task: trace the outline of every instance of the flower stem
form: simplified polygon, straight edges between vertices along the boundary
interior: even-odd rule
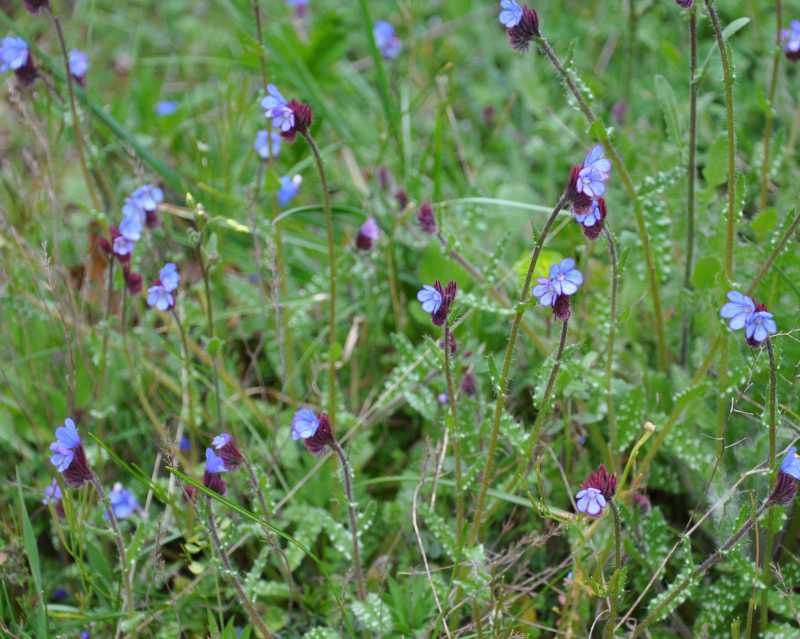
[[[711,555],[689,576],[685,578],[675,590],[662,601],[660,605],[638,625],[631,639],[638,636],[651,624],[659,618],[662,610],[667,606],[687,587],[696,579],[725,557],[725,553],[741,538],[773,503],[767,500],[754,517],[749,519],[720,549]]]
[[[217,531],[212,508],[212,499],[206,494],[206,499],[208,510],[208,521],[213,543],[223,563],[228,577],[236,590],[252,621],[259,629],[264,639],[271,639],[272,635],[266,627],[263,620],[248,597],[233,567],[227,554],[220,541]]]
[[[350,524],[350,529],[353,546],[353,557],[355,568],[359,598],[362,601],[366,601],[366,594],[365,585],[359,550],[357,523],[355,509],[355,503],[349,466],[343,451],[338,441],[334,441],[331,445],[331,447],[338,457],[342,467],[345,480],[346,495],[348,502],[347,507]]]
[[[208,322],[208,326],[209,338],[213,339],[215,336],[215,330],[213,314],[213,308],[210,289],[209,272],[210,264],[206,264],[204,258],[201,244],[197,244],[197,253],[198,259],[201,269],[206,300],[206,314]],[[217,423],[219,431],[224,431],[224,425],[222,415],[222,395],[220,386],[219,367],[219,351],[210,354],[212,363],[212,369],[215,388]]]
[[[443,332],[444,341],[445,371],[448,390],[450,414],[453,420],[453,445],[455,460],[455,470],[457,523],[456,538],[460,540],[462,536],[464,505],[462,481],[462,457],[455,391],[451,369],[450,340],[449,317],[445,322]]]
[[[263,86],[267,86],[267,72],[264,51],[262,20],[260,9],[259,0],[252,0],[251,4],[256,24],[257,39],[259,47],[259,61]],[[271,148],[271,141],[268,136],[268,147],[270,156],[272,155]]]
[[[56,29],[65,66],[67,83],[70,101],[70,105],[77,150],[84,179],[91,198],[96,211],[100,212],[101,206],[96,191],[89,172],[84,152],[82,139],[80,129],[80,122],[77,111],[73,85],[73,79],[69,63],[69,56],[67,52],[65,40],[62,27],[59,19],[52,6],[49,2],[48,7]]]
[[[616,621],[617,607],[620,588],[621,564],[621,535],[622,537],[620,517],[618,508],[613,498],[609,498],[608,503],[613,515],[614,523],[615,545],[615,569],[613,577],[612,591],[610,594],[610,605],[609,618],[607,626],[607,637],[613,639],[615,632],[614,625]]]
[[[684,300],[687,292],[693,289],[691,278],[693,266],[695,223],[697,135],[697,102],[699,87],[695,80],[695,76],[697,68],[697,9],[694,5],[690,11],[690,110],[688,162],[687,167],[687,217],[686,252],[684,278]],[[679,356],[679,363],[685,367],[688,358],[689,334],[692,302],[687,300],[686,307],[682,313],[681,338]]]
[[[545,224],[533,249],[531,260],[520,297],[519,309],[514,317],[502,371],[500,378],[496,383],[497,397],[494,418],[487,455],[486,463],[483,473],[474,519],[469,534],[468,545],[475,546],[482,523],[482,519],[488,487],[490,482],[502,414],[508,392],[508,378],[517,336],[524,311],[524,305],[528,298],[534,271],[543,245],[549,231],[558,214],[566,203],[567,195],[563,194]]]
[[[120,558],[121,571],[125,593],[129,620],[133,620],[135,613],[131,581],[126,553],[122,535],[109,498],[106,494],[98,478],[92,473],[91,481],[104,505],[114,532]],[[136,635],[136,629],[135,624],[130,624],[130,630],[131,636],[135,639]]]
[[[606,402],[609,424],[612,451],[617,452],[617,428],[613,405],[611,389],[612,366],[616,324],[616,312],[619,283],[618,261],[614,239],[607,223],[602,227],[608,243],[612,269],[612,283],[610,317],[605,375],[606,395]]]
[[[103,410],[104,395],[106,371],[107,366],[106,362],[108,343],[108,334],[109,330],[108,323],[110,319],[113,293],[113,280],[115,256],[112,254],[109,263],[109,267],[107,287],[107,294],[104,321],[106,325],[106,329],[103,334],[101,349],[99,384],[97,396],[97,405]],[[102,438],[102,431],[98,431],[98,437]]]
[[[777,423],[776,419],[777,395],[777,368],[772,340],[767,336],[766,344],[769,357],[770,371],[769,424],[769,468],[774,470],[776,463],[776,433]],[[762,581],[765,587],[762,594],[760,626],[762,637],[766,631],[769,610],[768,603],[769,585],[771,581],[770,564],[773,549],[774,537],[774,511],[770,511],[767,525],[765,547],[763,558]],[[776,474],[772,473],[770,477],[770,492],[774,488],[776,481]]]
[[[667,366],[667,353],[665,343],[658,279],[642,208],[642,201],[638,196],[636,188],[622,160],[611,141],[605,127],[601,127],[597,134],[603,144],[606,152],[620,174],[633,204],[637,225],[646,259],[653,298],[653,306],[659,361],[659,370],[665,371]],[[535,40],[548,57],[576,99],[584,115],[590,124],[594,124],[598,119],[589,106],[573,80],[547,42],[542,37]]]
[[[308,132],[303,132],[303,136],[306,140],[315,158],[322,185],[326,221],[330,276],[329,301],[329,403],[328,414],[331,422],[335,424],[336,396],[336,366],[335,347],[336,343],[335,328],[335,305],[336,283],[335,259],[331,208],[326,176],[321,156],[313,139]]]
[[[722,31],[717,13],[713,5],[713,0],[704,0],[712,22],[720,52],[725,90],[728,148],[728,213],[726,229],[724,260],[725,273],[730,280],[733,276],[733,264],[734,238],[736,214],[736,201],[735,184],[736,180],[735,167],[735,141],[732,87],[733,81],[727,53],[727,47]]]
[[[762,211],[766,208],[767,200],[769,161],[771,138],[772,124],[774,116],[774,105],[777,80],[781,51],[779,47],[775,47],[773,58],[773,64],[765,126],[764,143],[764,155],[761,176],[760,211]],[[776,42],[781,42],[782,3],[781,0],[776,0]]]

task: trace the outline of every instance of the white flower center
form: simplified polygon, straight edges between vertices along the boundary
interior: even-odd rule
[[[565,279],[565,275],[563,273],[559,273],[559,274],[557,277],[557,278],[559,281],[563,281]]]

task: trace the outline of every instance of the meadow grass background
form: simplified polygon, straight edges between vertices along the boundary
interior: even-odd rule
[[[657,317],[635,206],[615,166],[607,183],[608,220],[620,258],[618,317],[610,317],[611,264],[605,239],[589,243],[565,210],[556,221],[537,265],[537,276],[564,257],[575,258],[586,279],[573,301],[566,353],[548,404],[541,406],[561,327],[543,307],[524,312],[479,543],[459,540],[455,493],[452,424],[438,395],[447,392],[440,337],[414,297],[423,284],[456,280],[460,291],[452,309],[455,383],[472,373],[478,392],[457,397],[466,517],[471,527],[494,414],[497,380],[534,239],[588,149],[600,141],[544,54],[513,52],[491,2],[312,1],[302,18],[280,0],[262,1],[263,50],[250,3],[244,1],[112,3],[98,0],[56,5],[68,46],[88,51],[87,96],[77,100],[95,205],[81,169],[58,41],[50,15],[28,16],[19,1],[3,0],[0,35],[23,35],[43,76],[31,92],[5,73],[0,91],[0,389],[0,521],[0,631],[12,637],[210,637],[258,636],[211,543],[206,518],[209,508],[245,589],[275,637],[402,636],[600,636],[605,630],[614,562],[613,519],[572,518],[575,491],[600,462],[621,475],[648,420],[657,428],[632,463],[619,496],[624,536],[617,637],[629,635],[669,590],[726,541],[769,494],[769,361],[718,318],[728,290],[748,290],[783,236],[790,235],[752,294],[775,314],[779,454],[798,438],[798,306],[797,185],[798,73],[775,46],[777,4],[760,0],[717,2],[734,70],[736,219],[732,274],[724,271],[728,192],[726,106],[719,52],[706,7],[697,5],[699,63],[708,60],[698,92],[695,254],[685,288],[689,106],[689,12],[666,0],[628,3],[536,3],[542,35],[573,72],[610,135],[637,188],[662,307]],[[652,636],[798,637],[798,521],[791,506],[776,510],[774,561],[781,576],[761,571],[767,517],[717,567],[696,580],[650,629]],[[324,159],[332,205],[337,278],[335,429],[352,467],[368,598],[356,596],[342,471],[335,458],[316,459],[290,438],[297,409],[329,410],[328,252],[321,180],[306,142],[285,143],[272,171],[252,150],[256,131],[269,126],[257,101],[265,94],[260,55],[269,81],[314,109],[313,135]],[[167,260],[179,265],[178,307],[186,348],[173,315],[148,309],[143,297],[127,300],[122,326],[122,277],[117,269],[109,299],[107,263],[96,240],[120,220],[124,197],[146,182],[164,188],[159,227],[145,232],[132,258],[147,287]],[[119,480],[144,508],[120,523],[132,571],[136,614],[128,616],[114,537],[93,488],[64,489],[64,517],[40,501],[54,474],[47,448],[66,416],[76,419],[92,469],[108,490]],[[244,471],[228,474],[228,498],[192,508],[169,467],[201,482],[205,448],[220,431],[230,432],[253,462],[260,485],[250,485]],[[370,43],[373,22],[382,18],[395,24],[404,49],[395,61],[381,60]],[[296,198],[278,213],[272,197],[281,176],[304,178]],[[368,215],[376,219],[382,235],[369,252],[356,251],[354,239]],[[605,376],[609,327],[616,324],[610,388],[617,433],[610,433]],[[423,202],[432,203],[443,240],[420,232],[415,215]],[[526,477],[532,496],[514,478],[533,443],[538,464]],[[161,100],[179,101],[174,115],[156,115]],[[766,139],[770,141],[765,202],[761,200]],[[634,492],[650,499],[651,511],[631,507]],[[394,176],[388,190],[376,178],[381,165]],[[681,327],[687,326],[687,358],[681,359]],[[541,410],[540,440],[528,442]],[[399,188],[409,196],[404,210],[394,200]],[[189,451],[177,447],[177,434],[190,438]],[[660,321],[665,338],[660,353],[655,330]],[[781,22],[800,17],[786,4]],[[776,59],[774,101],[768,103]]]

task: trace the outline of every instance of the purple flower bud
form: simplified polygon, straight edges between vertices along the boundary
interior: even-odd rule
[[[530,46],[530,42],[535,38],[540,38],[538,16],[535,10],[532,10],[525,6],[522,11],[522,15],[516,25],[512,28],[508,29],[509,42],[513,49],[518,52],[523,53],[527,52]]]
[[[596,472],[592,472],[582,485],[582,489],[593,488],[599,491],[607,499],[611,499],[616,494],[617,484],[616,474],[608,472],[604,464],[600,464]]]
[[[643,494],[635,493],[632,498],[632,503],[634,510],[639,509],[642,514],[647,514],[651,509],[651,505],[647,497]]]
[[[43,8],[49,8],[50,5],[48,0],[24,0],[24,6],[27,12],[35,16],[39,15]]]
[[[694,0],[675,0],[676,4],[679,6],[684,9],[688,9],[692,7],[694,3]]]
[[[466,373],[463,378],[460,387],[461,392],[470,397],[477,397],[477,390],[475,382],[474,377],[471,373]]]
[[[431,207],[427,202],[421,206],[417,215],[417,219],[421,230],[425,233],[431,235],[436,233],[437,227],[434,215]]]
[[[356,240],[356,245],[358,249],[365,251],[371,250],[374,241],[379,240],[379,229],[373,217],[370,216],[360,228]]]
[[[227,484],[219,473],[213,473],[205,470],[203,480],[203,485],[210,490],[211,490],[222,496],[226,495],[227,488]],[[186,489],[191,499],[197,498],[190,491],[190,489],[195,487],[190,487]]]
[[[212,439],[212,446],[219,452],[219,456],[223,461],[225,467],[230,471],[234,471],[240,468],[245,462],[245,458],[237,448],[233,439],[230,435],[224,433]]]
[[[394,198],[397,203],[400,211],[404,211],[408,203],[408,196],[405,190],[400,189],[395,192]]]
[[[768,503],[777,506],[786,506],[792,503],[797,492],[797,483],[792,475],[779,471],[775,485],[768,499]]]
[[[800,59],[800,21],[793,20],[790,25],[789,29],[781,31],[781,36],[780,41],[785,55],[788,60],[795,63]]]
[[[64,478],[68,485],[75,488],[81,488],[86,481],[93,479],[93,475],[88,467],[84,449],[72,418],[65,418],[64,426],[56,429],[55,433],[57,440],[48,447],[54,452],[49,459],[51,463]]]
[[[304,438],[304,442],[309,452],[316,457],[322,457],[327,451],[328,447],[334,444],[335,440],[330,421],[326,413],[322,413],[319,417],[318,422],[318,426],[314,433],[309,437]]]
[[[373,30],[373,34],[376,46],[382,58],[386,60],[393,60],[397,58],[402,50],[402,43],[396,33],[394,26],[384,20],[380,20],[375,23]]]
[[[289,142],[294,143],[297,134],[304,135],[306,134],[313,121],[313,112],[310,105],[292,99],[288,104],[288,108],[293,112],[293,124],[288,130],[281,130],[281,136]]]

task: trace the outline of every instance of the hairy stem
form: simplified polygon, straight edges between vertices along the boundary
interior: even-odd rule
[[[777,407],[777,368],[772,340],[767,336],[766,344],[769,357],[770,373],[769,406],[769,468],[774,470],[776,462],[776,437],[777,421],[776,417]],[[772,555],[774,540],[774,512],[770,510],[766,533],[765,548],[763,558],[762,580],[765,587],[762,594],[760,624],[762,636],[766,632],[769,610],[768,603],[769,585],[771,581],[770,563]],[[770,477],[770,491],[774,488],[777,477],[773,472]]]
[[[208,522],[213,544],[222,561],[226,571],[226,575],[236,590],[242,603],[247,610],[251,620],[258,628],[264,639],[271,639],[272,635],[267,628],[264,622],[247,595],[241,583],[219,538],[214,518],[211,498],[206,495],[206,499],[208,510]]]
[[[456,502],[457,529],[456,539],[461,539],[463,524],[464,505],[462,481],[462,457],[455,391],[451,369],[450,340],[449,317],[445,322],[443,332],[444,341],[445,371],[448,390],[450,414],[453,420],[453,445],[455,460]]]
[[[328,414],[331,422],[335,424],[336,396],[336,368],[335,347],[336,343],[335,328],[335,304],[336,282],[335,259],[331,208],[326,176],[321,156],[313,139],[309,133],[305,132],[303,136],[306,140],[314,156],[322,184],[326,222],[330,278],[329,299],[329,403]]]
[[[610,317],[605,375],[606,397],[606,402],[609,424],[612,451],[617,451],[617,428],[613,405],[611,386],[614,343],[615,339],[617,299],[619,284],[618,262],[615,243],[607,223],[602,227],[608,243],[612,272],[612,283]]]
[[[494,417],[487,456],[477,503],[475,515],[469,535],[468,545],[475,546],[482,523],[482,519],[486,496],[491,478],[501,419],[508,391],[508,379],[515,346],[520,324],[525,310],[524,305],[528,298],[534,271],[543,245],[549,231],[558,214],[566,203],[567,197],[565,193],[559,200],[545,224],[534,247],[526,278],[521,292],[519,309],[514,317],[502,371],[500,378],[496,383],[497,397]]]
[[[615,632],[614,625],[616,621],[617,608],[620,588],[621,564],[621,535],[622,537],[620,517],[618,508],[613,498],[609,498],[608,503],[613,515],[614,523],[615,545],[615,569],[613,579],[612,591],[610,594],[610,605],[609,618],[607,626],[607,637],[613,639]]]
[[[352,485],[352,479],[350,473],[350,469],[343,451],[339,443],[335,440],[331,447],[338,457],[342,467],[345,480],[346,495],[348,502],[347,507],[350,524],[350,529],[353,546],[353,556],[359,596],[360,601],[366,601],[366,595],[365,584],[359,550],[357,522],[355,510],[355,502]]]
[[[760,212],[766,208],[767,201],[768,181],[769,161],[771,138],[772,125],[774,117],[774,103],[781,52],[780,47],[776,46],[773,55],[773,64],[765,126],[764,141],[764,156],[761,175]],[[781,37],[782,9],[782,4],[781,0],[776,0],[776,43],[780,43]]]

